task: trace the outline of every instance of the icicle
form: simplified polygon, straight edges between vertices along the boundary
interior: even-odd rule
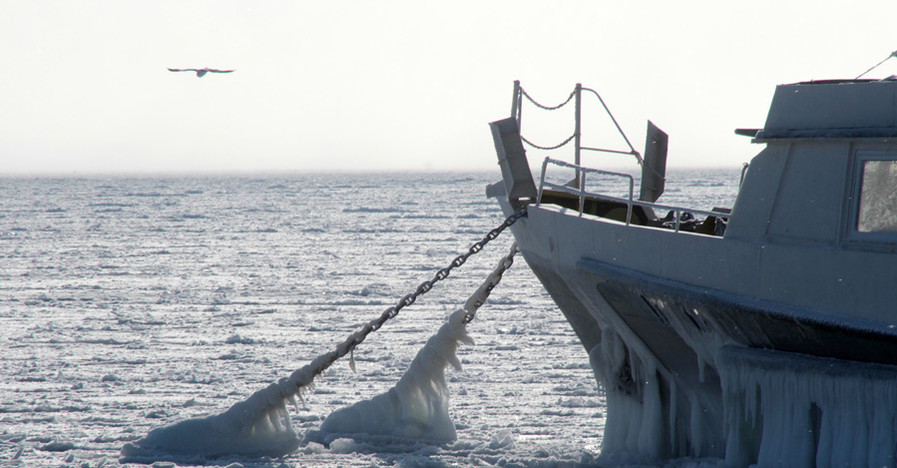
[[[451,364],[454,369],[458,371],[462,371],[462,366],[461,362],[456,355],[452,355],[447,357],[448,362]]]
[[[350,351],[349,356],[349,366],[353,373],[357,373],[356,369],[356,365],[354,357],[354,348]]]
[[[301,408],[299,406],[295,397],[295,395],[288,395],[287,399],[293,406],[299,412]]]
[[[448,412],[448,392],[444,369],[454,360],[460,365],[455,354],[459,339],[464,336],[466,311],[460,309],[454,313],[435,335],[430,338],[414,359],[408,369],[397,384],[387,392],[338,410],[327,417],[321,427],[322,433],[336,436],[340,434],[387,436],[409,439],[446,442],[456,439],[456,432]]]
[[[270,411],[267,416],[267,418],[275,432],[280,432],[282,429],[280,418],[276,411]]]

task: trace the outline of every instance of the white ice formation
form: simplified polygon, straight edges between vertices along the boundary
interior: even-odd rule
[[[266,456],[277,457],[291,452],[297,448],[300,442],[292,427],[286,405],[288,401],[296,405],[295,396],[301,397],[301,391],[312,386],[314,377],[335,361],[334,351],[320,356],[291,375],[256,392],[247,399],[236,404],[223,413],[200,418],[185,420],[151,430],[145,437],[132,444],[126,444],[121,451],[124,461],[142,461],[171,456],[214,457],[224,455],[242,455],[252,457]]]
[[[897,466],[897,369],[893,366],[852,362],[771,351],[732,347],[725,347],[719,354],[719,361],[726,363],[721,372],[727,415],[727,463],[734,467],[753,459],[758,466],[827,467],[856,466]]]
[[[386,310],[380,318],[369,322],[330,352],[323,354],[285,378],[262,389],[220,414],[185,420],[151,430],[143,439],[123,445],[122,462],[145,462],[162,459],[205,458],[229,455],[278,457],[294,451],[301,443],[292,427],[286,406],[288,402],[296,404],[295,397],[313,385],[315,378],[341,357],[347,355],[373,331],[379,328],[390,311]],[[409,369],[393,390],[345,412],[380,418],[375,425],[351,426],[342,416],[334,416],[326,425],[336,431],[390,434],[423,440],[446,441],[456,439],[454,426],[448,415],[448,395],[443,371],[448,364],[460,369],[460,362],[455,354],[460,342],[472,343],[465,326],[501,279],[503,272],[512,265],[517,248],[515,243],[479,288],[466,302],[464,308],[454,313],[418,354]]]
[[[385,393],[336,411],[327,417],[321,427],[322,432],[337,435],[381,436],[438,442],[452,441],[456,439],[456,431],[448,412],[449,395],[444,372],[448,364],[461,371],[461,364],[455,353],[460,343],[473,344],[473,340],[467,335],[465,320],[467,313],[464,309],[459,309],[452,314],[448,320],[417,354],[406,372],[396,385]]]
[[[516,242],[475,292],[468,298],[463,308],[454,312],[447,321],[416,355],[409,368],[396,385],[385,393],[336,411],[325,419],[320,431],[331,436],[348,435],[361,438],[370,437],[380,437],[431,442],[452,442],[458,437],[448,411],[449,395],[444,372],[449,365],[460,371],[462,367],[456,353],[460,343],[473,344],[472,338],[467,334],[466,325],[473,317],[479,307],[485,303],[492,290],[501,280],[504,271],[512,265],[517,249]]]
[[[654,360],[642,359],[628,347],[611,326],[602,329],[602,341],[590,351],[590,360],[597,379],[604,390],[607,403],[607,414],[602,449],[603,460],[612,463],[647,463],[662,457],[661,451],[663,446],[661,426],[663,417]]]
[[[678,410],[691,413],[678,415],[665,404],[687,393],[668,380],[665,390],[659,380],[660,365],[655,358],[626,345],[611,326],[602,330],[602,341],[589,352],[593,369],[606,394],[607,416],[600,461],[610,464],[650,464],[666,457],[670,444],[687,439],[698,457],[720,457],[726,466],[786,466],[790,467],[897,466],[897,367],[824,358],[731,345],[719,347],[706,363],[718,373],[722,399],[722,424],[709,423],[698,402],[692,401]],[[718,450],[707,447],[707,441],[723,440],[725,445]]]

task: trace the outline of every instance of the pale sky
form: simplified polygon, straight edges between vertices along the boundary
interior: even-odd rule
[[[740,166],[761,148],[732,132],[736,127],[762,127],[775,84],[815,79],[853,78],[897,50],[897,4],[894,0],[842,1],[807,0],[717,1],[437,1],[415,0],[389,1],[84,0],[0,0],[0,175],[49,174],[299,172],[353,170],[498,170],[487,122],[509,116],[513,80],[519,79],[530,94],[549,105],[561,102],[578,82],[600,92],[634,145],[641,152],[647,118],[670,134],[669,166]],[[556,113],[558,121],[539,131],[535,108],[524,107],[524,134],[543,145],[556,144],[572,133],[572,115]],[[598,101],[584,97],[584,145],[619,146],[600,118]],[[235,73],[203,76],[166,71],[168,67],[235,68]],[[880,78],[897,73],[897,59],[892,59],[868,76]],[[597,167],[601,159],[583,162]]]

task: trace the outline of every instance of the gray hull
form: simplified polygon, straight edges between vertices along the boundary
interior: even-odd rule
[[[778,86],[764,128],[738,131],[765,146],[746,168],[733,207],[703,212],[658,204],[664,181],[666,134],[649,124],[644,160],[632,149],[642,168],[641,194],[635,199],[632,176],[581,166],[577,138],[574,163],[545,158],[538,187],[532,178],[519,127],[519,116],[490,123],[503,180],[487,189],[508,215],[526,206],[529,214],[512,227],[522,254],[577,333],[608,396],[608,416],[601,456],[610,464],[647,462],[680,457],[713,457],[734,466],[897,466],[897,140],[897,81],[888,79],[797,83]],[[628,196],[618,196],[607,183],[586,183],[595,174],[629,180]],[[683,212],[705,218],[690,229],[680,229]],[[551,170],[575,171],[559,183]],[[674,225],[654,215],[671,211]]]
[[[718,251],[721,259],[733,253],[720,239],[683,233],[640,232],[644,235],[659,236],[664,252],[641,264],[642,269],[666,263],[667,278],[624,267],[629,252],[651,253],[630,243],[638,242],[640,228],[577,214],[561,208],[529,206],[529,215],[511,227],[525,259],[557,304],[582,343],[608,399],[608,417],[603,450],[604,461],[629,463],[686,457],[710,457],[724,460],[736,466],[774,460],[798,466],[815,466],[824,434],[842,434],[857,428],[839,427],[837,414],[873,411],[881,393],[897,387],[897,336],[884,327],[857,320],[845,320],[828,313],[761,299],[668,278],[704,278],[715,274],[698,260]],[[793,451],[790,444],[775,445],[772,438],[806,439],[803,450]],[[884,408],[885,426],[897,427],[894,411]],[[783,390],[775,387],[777,382],[804,388],[810,380],[814,389]],[[877,456],[877,460],[894,463],[893,449]],[[776,414],[783,408],[791,408],[793,415]],[[513,208],[499,197],[507,214]],[[846,408],[845,400],[861,403]]]

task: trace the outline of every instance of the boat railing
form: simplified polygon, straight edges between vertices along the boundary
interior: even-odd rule
[[[522,142],[534,148],[545,151],[553,151],[573,142],[574,163],[548,157],[544,159],[537,195],[537,205],[542,203],[543,193],[546,188],[556,192],[561,192],[577,197],[579,216],[585,213],[586,200],[603,200],[621,204],[626,206],[625,224],[631,225],[635,206],[655,210],[667,210],[674,213],[676,219],[651,220],[656,221],[655,225],[674,228],[678,233],[683,223],[683,213],[708,217],[712,216],[724,222],[728,221],[729,213],[715,210],[708,211],[661,204],[637,198],[634,194],[635,181],[631,174],[601,170],[585,166],[581,162],[581,152],[586,151],[633,156],[643,169],[642,174],[644,183],[646,161],[632,145],[599,93],[578,83],[565,101],[553,106],[541,104],[531,97],[521,85],[519,81],[515,81],[511,112],[511,117],[516,121],[518,134]],[[540,146],[525,138],[522,132],[522,108],[525,99],[540,109],[551,111],[561,109],[570,103],[574,103],[574,133],[560,143],[553,146]],[[581,120],[583,91],[594,94],[615,129],[625,143],[626,149],[599,148],[583,145]],[[620,179],[628,185],[628,193],[624,198],[588,191],[586,181],[589,175],[608,176]],[[574,170],[574,176],[572,180],[563,184],[558,184],[546,180],[547,169],[549,164]],[[662,188],[664,177],[661,172],[659,179]]]
[[[658,211],[670,211],[674,213],[672,227],[676,232],[680,231],[684,213],[688,213],[707,217],[712,216],[724,221],[728,220],[730,213],[712,210],[699,210],[677,206],[660,204],[641,200],[634,198],[634,177],[629,174],[591,168],[547,157],[543,161],[536,203],[536,207],[541,205],[544,192],[546,188],[559,192],[566,193],[578,197],[578,213],[581,218],[585,212],[584,208],[586,199],[598,199],[625,204],[627,208],[625,222],[628,227],[632,222],[633,209],[637,206]],[[586,185],[587,174],[596,174],[618,178],[628,184],[628,197],[619,197],[587,190]],[[549,165],[557,166],[572,169],[579,175],[579,187],[566,184],[559,184],[545,180]]]
[[[633,156],[640,166],[644,163],[642,155],[636,150],[599,93],[593,89],[585,87],[578,83],[564,102],[553,106],[540,103],[528,94],[519,81],[515,81],[511,112],[511,116],[516,120],[522,141],[533,148],[549,151],[556,150],[572,142],[574,165],[581,166],[581,152],[588,151],[602,153]],[[542,146],[534,143],[523,136],[522,129],[523,117],[522,113],[524,98],[541,110],[555,111],[564,107],[569,103],[574,103],[574,127],[573,134],[560,143],[552,146]],[[590,93],[596,97],[605,113],[622,139],[628,149],[616,149],[587,146],[582,145],[582,106],[583,102],[582,95],[584,91]],[[578,184],[579,173],[577,172],[576,179]]]
[[[607,197],[594,193],[586,192],[586,183],[587,175],[591,173],[621,178],[628,182],[628,199],[632,201],[634,190],[634,178],[629,174],[621,173],[590,168],[547,157],[543,161],[537,200],[537,206],[541,205],[542,195],[546,186],[553,190],[570,194],[578,197],[578,207],[579,215],[583,216],[585,200],[587,196],[596,197]],[[547,169],[549,164],[574,169],[579,176],[575,179],[578,183],[578,187],[565,184],[558,184],[546,180]],[[627,209],[626,223],[629,224],[631,219],[632,205],[630,204]]]

